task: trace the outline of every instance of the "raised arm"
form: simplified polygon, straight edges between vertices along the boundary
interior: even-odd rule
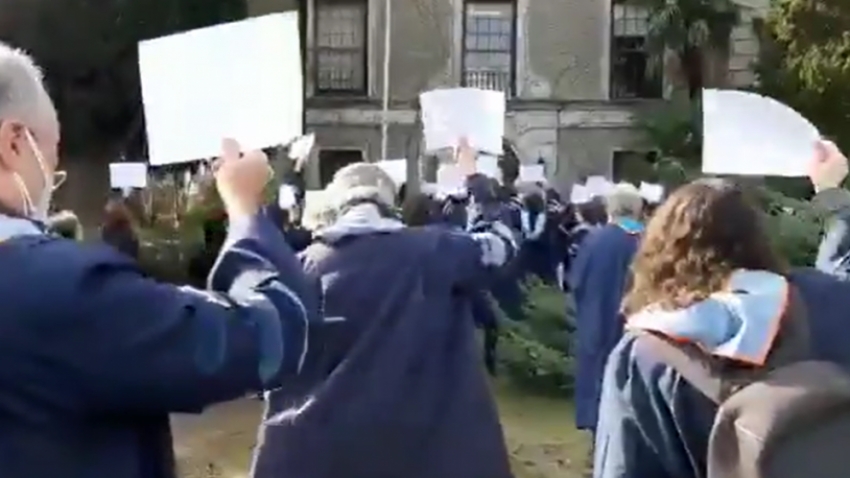
[[[813,204],[828,215],[824,233],[819,248],[816,263],[818,269],[843,280],[850,280],[850,192],[842,188],[841,184],[848,174],[847,159],[833,143],[825,141],[817,144],[816,153],[809,169],[809,176],[817,193],[813,200]]]
[[[260,152],[241,154],[235,142],[225,143],[225,153],[216,170],[216,182],[230,219],[228,235],[209,278],[207,291],[156,283],[142,276],[134,266],[102,252],[81,266],[74,281],[76,296],[69,295],[69,305],[79,301],[79,326],[90,349],[78,352],[76,373],[81,374],[86,401],[100,411],[194,411],[212,403],[234,398],[248,392],[283,386],[287,378],[300,372],[307,351],[309,322],[317,317],[317,302],[297,260],[278,228],[260,213],[263,189],[271,176],[267,158]]]
[[[288,378],[299,372],[306,354],[310,319],[315,318],[314,298],[309,297],[307,284],[293,255],[275,227],[265,218],[259,216],[248,219],[232,231],[214,273],[213,281],[218,293],[157,283],[143,276],[133,264],[103,250],[84,266],[74,280],[80,298],[69,297],[69,302],[80,301],[75,333],[83,339],[84,350],[69,351],[86,402],[99,412],[158,411],[162,412],[197,411],[210,404],[235,398],[247,393],[284,385]]]

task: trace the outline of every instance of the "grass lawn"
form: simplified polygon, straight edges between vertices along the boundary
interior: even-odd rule
[[[572,405],[568,400],[536,397],[525,395],[500,381],[495,386],[511,458],[517,478],[582,478],[585,470],[588,441],[584,434],[577,432],[574,427]],[[175,449],[184,478],[245,478],[261,410],[261,402],[254,400],[241,400],[216,407],[199,416],[177,416],[173,418]]]

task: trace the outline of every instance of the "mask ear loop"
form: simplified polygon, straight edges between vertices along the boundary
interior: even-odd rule
[[[53,192],[63,185],[67,179],[67,172],[63,170],[59,170],[54,173]]]

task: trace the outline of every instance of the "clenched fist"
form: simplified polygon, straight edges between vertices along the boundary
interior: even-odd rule
[[[213,168],[217,188],[229,218],[255,215],[264,203],[264,190],[274,174],[264,152],[257,150],[242,153],[240,146],[235,140],[225,139],[222,144],[222,156],[215,161]]]

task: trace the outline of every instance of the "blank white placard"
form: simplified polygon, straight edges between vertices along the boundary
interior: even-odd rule
[[[505,121],[505,97],[504,92],[471,88],[435,89],[420,95],[420,103],[422,110],[422,120],[427,151],[432,152],[445,148],[455,148],[461,137],[466,137],[472,147],[478,150],[501,156]]]
[[[659,203],[662,201],[664,194],[664,187],[659,184],[654,184],[645,182],[641,182],[639,189],[641,196],[647,201],[651,203]]]
[[[119,163],[109,163],[110,184],[112,189],[143,188],[147,186],[147,172],[148,165],[143,162],[119,162]]]
[[[519,181],[524,182],[532,182],[537,183],[542,182],[546,182],[545,169],[544,165],[535,164],[533,165],[520,165],[519,170]]]
[[[281,209],[289,209],[297,205],[297,189],[293,186],[289,184],[283,184],[279,186],[278,195],[278,204]]]
[[[703,137],[702,168],[705,173],[716,174],[799,177],[805,176],[807,166],[815,154],[815,143],[821,136],[813,124],[789,107],[771,98],[743,91],[705,89],[703,93]]]
[[[456,164],[452,163],[445,163],[438,166],[436,177],[436,184],[441,191],[451,190],[452,191],[462,189],[464,185],[464,178]]]
[[[302,133],[303,88],[297,12],[282,12],[139,42],[139,62],[150,165],[163,165],[213,157],[219,154],[222,138],[235,138],[244,147],[253,149],[285,144]]]
[[[570,202],[574,204],[583,204],[589,202],[592,198],[587,189],[585,185],[579,184],[575,184],[572,188],[570,196]]]
[[[499,157],[485,154],[482,154],[477,157],[477,171],[484,175],[497,180],[497,181],[502,182],[502,171],[499,165]]]
[[[379,167],[391,177],[391,178],[399,187],[407,182],[407,159],[393,159],[391,160],[385,160],[376,162],[375,165]]]
[[[602,176],[592,176],[587,178],[585,186],[587,192],[590,197],[603,196],[607,196],[612,190],[614,186],[608,179]]]

